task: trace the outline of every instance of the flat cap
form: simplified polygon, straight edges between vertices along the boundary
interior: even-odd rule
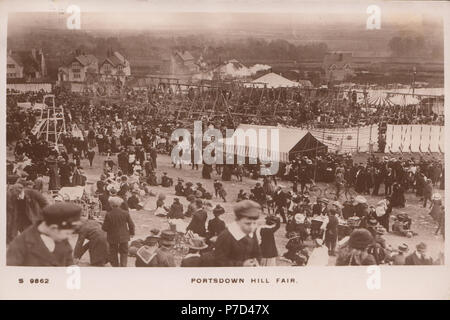
[[[82,208],[74,204],[65,202],[60,202],[45,207],[42,212],[43,218],[47,225],[51,225],[56,224],[62,229],[71,229],[74,227],[73,223],[79,221],[81,216]]]
[[[258,219],[261,212],[261,206],[257,203],[251,200],[243,200],[237,203],[236,203],[233,209],[234,213],[235,213],[236,217],[244,217],[252,219]]]

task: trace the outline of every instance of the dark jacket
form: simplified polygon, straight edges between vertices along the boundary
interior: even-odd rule
[[[24,189],[25,197],[24,195],[25,203],[25,212],[19,212],[18,201],[17,197],[13,197],[11,193],[7,193],[7,241],[8,243],[17,236],[19,228],[23,227],[27,227],[27,225],[23,226],[19,226],[20,221],[28,220],[30,224],[34,224],[43,218],[42,217],[41,210],[48,205],[48,202],[44,196],[39,192],[35,190],[29,189]],[[19,215],[25,215],[24,219],[20,219]]]
[[[138,197],[134,195],[132,195],[127,201],[128,207],[131,209],[140,209],[141,205],[140,207],[139,201],[140,202]]]
[[[168,218],[173,219],[184,219],[183,206],[181,203],[173,203],[170,208],[168,215]]]
[[[108,261],[108,243],[106,237],[106,233],[102,230],[101,225],[97,222],[92,220],[88,220],[83,224],[78,232],[78,238],[74,250],[74,257],[80,259],[87,250],[89,250],[90,264],[96,266],[105,265]],[[89,241],[84,245],[85,240]]]
[[[38,230],[36,224],[28,228],[10,243],[7,253],[7,266],[44,266],[48,267],[53,266],[68,266],[73,265],[72,249],[68,241],[66,240],[59,242],[55,242],[55,249],[53,253],[48,250],[40,236],[40,232]]]
[[[433,263],[432,259],[430,258],[426,259],[417,257],[416,253],[414,252],[405,258],[405,265],[432,265]]]
[[[287,202],[287,195],[285,192],[281,191],[278,193],[274,193],[273,198],[274,202],[277,208],[278,207],[286,206]]]
[[[106,213],[102,229],[107,232],[107,239],[109,243],[121,243],[130,241],[130,236],[134,236],[135,232],[135,226],[128,212],[125,211],[119,208],[113,208],[112,210]]]
[[[187,230],[190,230],[195,233],[202,237],[206,237],[206,226],[205,228],[207,217],[207,213],[204,209],[200,209],[193,213],[192,219],[187,228]]]
[[[224,267],[241,266],[245,260],[254,258],[260,260],[261,258],[261,253],[259,245],[255,235],[251,238],[243,238],[238,240],[232,235],[228,229],[227,229],[219,235],[215,245],[214,257],[216,266]]]
[[[377,264],[374,256],[366,252],[362,252],[358,250],[353,250],[347,247],[340,250],[338,256],[336,260],[336,266],[365,265],[375,265]]]
[[[214,218],[208,221],[208,238],[211,238],[217,236],[223,231],[226,229],[226,226],[224,221],[217,217]]]
[[[274,235],[276,231],[280,228],[280,221],[278,221],[275,225],[270,228],[262,228],[260,232],[261,236],[261,245],[260,245],[262,257],[265,258],[273,258],[278,257],[278,253],[277,249]]]

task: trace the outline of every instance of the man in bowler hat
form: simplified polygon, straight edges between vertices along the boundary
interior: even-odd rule
[[[123,199],[119,197],[115,196],[108,199],[110,205],[112,209],[106,213],[102,228],[107,234],[107,239],[110,249],[110,262],[113,267],[127,267],[128,247],[128,242],[130,241],[130,237],[134,236],[135,232],[135,226],[128,212],[121,209]]]

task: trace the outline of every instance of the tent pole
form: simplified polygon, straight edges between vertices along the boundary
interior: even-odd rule
[[[359,131],[360,127],[358,123],[357,132],[357,144],[356,148],[357,146],[357,151],[355,152],[359,153]]]

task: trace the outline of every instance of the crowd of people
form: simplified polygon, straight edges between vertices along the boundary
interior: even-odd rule
[[[329,153],[301,155],[282,165],[277,175],[263,177],[263,183],[255,182],[255,188],[240,191],[237,199],[229,199],[225,186],[234,174],[239,182],[244,177],[260,179],[260,165],[201,165],[201,179],[214,179],[213,190],[208,190],[201,184],[171,177],[157,167],[157,154],[168,154],[174,145],[170,138],[172,131],[184,125],[177,111],[159,110],[163,101],[154,91],[149,99],[157,102],[144,107],[137,95],[127,94],[129,100],[97,106],[81,95],[56,90],[56,103],[64,106],[66,125],[70,129],[76,125],[81,134],[73,130],[61,135],[59,145],[54,145],[30,133],[36,121],[36,111],[18,109],[17,101],[38,101],[45,93],[16,93],[8,95],[7,122],[8,143],[14,152],[15,161],[8,161],[8,265],[67,265],[78,262],[88,250],[91,265],[128,266],[128,256],[133,256],[137,267],[180,266],[274,266],[280,254],[275,234],[284,224],[287,243],[283,259],[294,265],[328,265],[330,256],[336,256],[336,265],[401,264],[439,264],[441,259],[426,257],[426,244],[420,243],[410,256],[406,244],[392,249],[383,237],[389,231],[409,238],[416,234],[407,215],[394,214],[395,210],[406,206],[405,192],[414,192],[425,208],[429,205],[431,217],[437,222],[439,232],[444,235],[444,208],[438,189],[444,189],[444,165],[439,159],[432,157],[381,156],[371,155],[366,162],[355,161],[351,154],[341,155]],[[95,194],[106,214],[100,222],[82,217],[81,209],[57,197],[50,200],[42,195],[47,191],[58,191],[61,187],[86,186],[87,180],[81,161],[92,167],[95,156],[104,159],[103,166],[95,185]],[[290,115],[267,117],[265,123],[296,119],[296,124],[317,125],[318,118],[325,124],[347,125],[364,118],[373,120],[381,115],[377,111],[371,116],[361,108],[349,117],[322,111],[318,105],[294,107]],[[154,210],[154,214],[175,227],[169,230],[151,230],[145,239],[132,239],[136,229],[130,212],[136,210]],[[246,121],[246,116],[211,116],[203,125],[220,128]],[[224,207],[211,205],[211,201],[236,202],[233,209],[234,222],[227,224],[220,217],[226,213]],[[157,198],[153,189],[158,186],[173,190],[177,198],[169,205],[161,192]],[[188,249],[179,263],[173,251],[180,241],[180,229]],[[323,181],[333,190],[332,198],[319,195],[312,187]],[[409,110],[402,109],[401,113],[383,113],[402,122],[414,119]],[[26,245],[26,239],[41,237],[46,247],[32,248]],[[38,259],[29,250],[50,251],[52,260]],[[73,251],[67,241],[72,231],[79,235]],[[379,197],[377,205],[371,207],[364,196]],[[184,196],[190,204],[185,210],[180,200]],[[281,185],[288,181],[292,183],[292,190]],[[214,218],[208,220],[208,211],[213,212]],[[199,165],[191,164],[191,170],[199,169]],[[299,102],[286,101],[293,106],[298,106]],[[173,163],[173,167],[182,168],[181,163]],[[50,181],[44,188],[44,176]],[[391,215],[396,218],[391,226]]]

